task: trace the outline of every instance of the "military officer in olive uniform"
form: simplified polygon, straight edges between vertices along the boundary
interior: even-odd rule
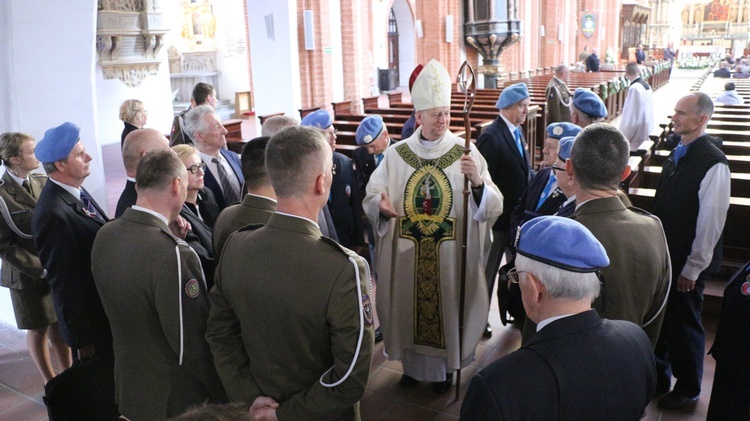
[[[198,257],[183,239],[177,236],[182,232],[172,221],[176,221],[187,193],[187,171],[178,157],[170,150],[155,150],[144,156],[138,166],[136,177],[137,202],[119,218],[104,226],[98,233],[92,249],[92,273],[112,328],[115,357],[116,398],[121,414],[131,420],[148,420],[163,419],[178,415],[192,406],[208,401],[227,402],[226,395],[216,372],[210,350],[204,336],[209,305],[206,284]],[[131,252],[136,246],[139,253]]]
[[[320,210],[328,200],[332,178],[332,151],[320,130],[301,126],[286,128],[272,137],[266,149],[266,166],[278,199],[277,210],[264,227],[249,226],[231,235],[225,244],[210,295],[211,309],[206,337],[211,347],[220,377],[231,399],[249,405],[251,416],[284,419],[324,420],[359,420],[359,401],[364,394],[369,374],[373,343],[372,315],[369,270],[365,260],[322,235],[315,221]],[[264,256],[248,260],[247,256]]]
[[[548,84],[546,88],[546,94],[547,102],[546,106],[547,118],[546,125],[559,122],[571,122],[570,108],[572,96],[568,87],[565,81],[571,72],[566,64],[560,64],[555,68],[553,77]]]

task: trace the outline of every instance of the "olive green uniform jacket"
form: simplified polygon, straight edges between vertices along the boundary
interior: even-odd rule
[[[358,402],[364,394],[370,369],[373,342],[372,315],[369,269],[365,260],[321,235],[320,229],[310,220],[276,212],[264,227],[250,226],[232,234],[226,242],[216,273],[215,284],[210,293],[211,305],[207,336],[220,377],[231,399],[249,405],[259,396],[269,396],[281,404],[276,411],[279,420],[359,420]]]
[[[164,419],[178,415],[192,406],[208,401],[228,401],[215,368],[211,352],[205,339],[206,323],[209,312],[209,302],[202,270],[198,256],[185,242],[172,235],[166,224],[156,216],[130,207],[121,217],[106,224],[98,233],[92,249],[92,270],[97,288],[112,329],[115,358],[115,370],[116,398],[121,414],[134,421]]]
[[[246,194],[241,203],[229,206],[221,211],[214,225],[213,238],[213,244],[216,262],[220,260],[220,255],[226,241],[230,234],[249,224],[266,224],[269,219],[276,209],[276,201],[266,197],[250,194]]]

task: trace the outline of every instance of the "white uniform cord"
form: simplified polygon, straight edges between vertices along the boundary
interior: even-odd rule
[[[670,291],[671,291],[672,276],[671,257],[669,251],[667,240],[664,234],[664,240],[667,253],[666,259],[668,263],[669,269],[668,267],[667,284],[667,290],[664,298],[658,311],[648,321],[641,325],[642,328],[647,326],[653,322],[666,307]],[[663,233],[663,227],[662,230]]]
[[[351,373],[357,361],[361,348],[364,332],[364,319],[362,299],[362,293],[358,266],[356,260],[349,256],[349,260],[354,267],[357,290],[357,295],[359,311],[360,331],[357,346],[352,361],[345,375],[335,383],[329,384],[324,382],[323,378],[335,368],[335,364],[321,376],[319,381],[322,386],[329,388],[336,387],[345,381]]]
[[[182,294],[182,285],[181,258],[179,250],[179,245],[175,245],[175,250],[177,262],[178,279],[178,297],[177,297],[179,304],[180,336],[180,344],[179,361],[179,365],[182,365],[183,361],[184,345],[184,334],[183,317]]]

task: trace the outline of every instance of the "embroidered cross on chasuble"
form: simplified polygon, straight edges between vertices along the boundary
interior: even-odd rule
[[[404,217],[400,217],[398,221],[399,237],[413,241],[416,246],[414,296],[414,343],[441,348],[445,348],[441,307],[440,272],[439,249],[442,242],[456,239],[456,218],[449,218],[454,199],[450,182],[443,170],[459,160],[465,150],[458,145],[439,158],[432,160],[421,159],[405,143],[396,147],[399,156],[415,170],[408,179],[404,195]]]

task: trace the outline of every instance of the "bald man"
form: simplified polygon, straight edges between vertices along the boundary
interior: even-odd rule
[[[118,201],[115,213],[115,217],[120,217],[124,212],[128,208],[135,204],[137,199],[137,193],[135,187],[136,168],[144,155],[151,150],[165,149],[169,149],[169,141],[163,134],[156,130],[151,128],[136,130],[128,134],[125,139],[122,152],[124,165],[126,170],[127,180],[126,185]]]

